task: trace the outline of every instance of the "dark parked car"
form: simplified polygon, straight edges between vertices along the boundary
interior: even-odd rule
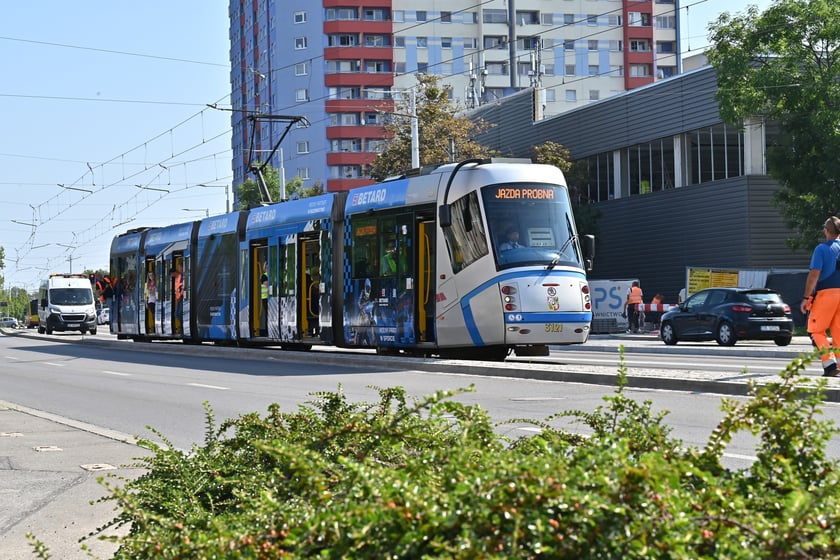
[[[779,347],[790,344],[794,327],[790,306],[785,303],[777,292],[767,289],[733,288],[710,288],[695,293],[676,308],[663,314],[661,319],[660,336],[665,344],[673,345],[680,341],[706,341],[715,340],[722,346],[732,346],[739,340],[773,340]]]

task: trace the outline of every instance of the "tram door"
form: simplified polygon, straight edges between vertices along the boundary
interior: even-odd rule
[[[184,260],[183,253],[175,252],[168,258],[158,257],[156,269],[160,272],[162,277],[158,285],[159,302],[155,305],[160,307],[159,315],[161,319],[160,324],[160,333],[169,336],[183,334],[184,300],[185,293]]]
[[[249,300],[253,303],[249,306],[250,312],[251,337],[268,337],[268,314],[270,283],[269,275],[270,271],[268,259],[268,248],[266,240],[252,242],[250,249],[249,268],[250,272],[249,291]]]
[[[145,334],[152,335],[157,332],[156,324],[157,322],[155,310],[156,311],[158,297],[157,282],[158,276],[155,269],[155,261],[154,257],[147,257],[144,266],[143,283],[143,301],[145,308]]]
[[[418,248],[417,291],[417,310],[418,342],[431,342],[435,340],[435,259],[436,255],[435,222],[431,221],[421,221],[418,225],[418,235],[417,244]]]
[[[299,276],[298,280],[301,287],[299,294],[301,325],[301,333],[303,337],[309,337],[318,336],[320,329],[319,317],[320,313],[320,246],[317,238],[301,240],[301,253],[302,262],[299,268]]]

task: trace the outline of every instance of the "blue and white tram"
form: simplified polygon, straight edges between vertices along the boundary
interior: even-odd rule
[[[186,290],[183,322],[179,326],[173,301],[167,308],[165,292],[151,331],[144,330],[141,320],[117,322],[117,335],[135,338],[182,337],[186,340],[278,345],[305,349],[318,344],[375,349],[379,352],[503,359],[512,349],[520,355],[545,354],[549,345],[584,343],[588,339],[592,313],[586,271],[594,255],[594,238],[585,235],[581,248],[562,172],[553,166],[499,160],[472,160],[439,167],[428,173],[336,193],[275,204],[205,219],[186,230],[186,225],[130,232],[116,238],[112,247],[112,274],[131,273],[127,251],[140,270],[152,268],[165,275],[182,266]],[[517,229],[520,246],[505,245],[505,232]],[[133,301],[141,301],[136,286]]]

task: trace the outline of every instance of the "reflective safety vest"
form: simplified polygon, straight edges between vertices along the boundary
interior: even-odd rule
[[[261,279],[261,284],[260,291],[261,299],[267,300],[269,296],[268,281],[266,276]]]
[[[628,298],[628,305],[637,304],[641,304],[643,300],[642,297],[643,293],[640,287],[636,286],[632,286],[629,293]]]

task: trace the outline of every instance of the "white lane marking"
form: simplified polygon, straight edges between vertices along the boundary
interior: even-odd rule
[[[217,386],[205,384],[195,383],[189,383],[186,385],[190,386],[202,388],[214,389],[221,390],[229,390],[229,388],[227,387]]]
[[[47,365],[49,365],[57,367],[63,367],[66,365],[64,364],[57,363],[51,362],[43,362]]]
[[[20,360],[21,358],[14,356],[6,356],[6,359],[13,360]]]
[[[772,365],[752,364],[721,363],[711,362],[702,362],[701,367],[717,367],[721,368],[746,367],[751,370],[771,370],[777,373],[782,370],[785,366],[777,367]],[[626,365],[643,366],[671,366],[683,368],[691,362],[652,361],[630,358],[625,358]],[[600,365],[616,365],[618,361],[614,359],[588,358],[575,358],[567,361],[572,365],[579,362]]]
[[[121,372],[107,370],[103,370],[102,373],[118,376],[129,376],[132,374]]]

